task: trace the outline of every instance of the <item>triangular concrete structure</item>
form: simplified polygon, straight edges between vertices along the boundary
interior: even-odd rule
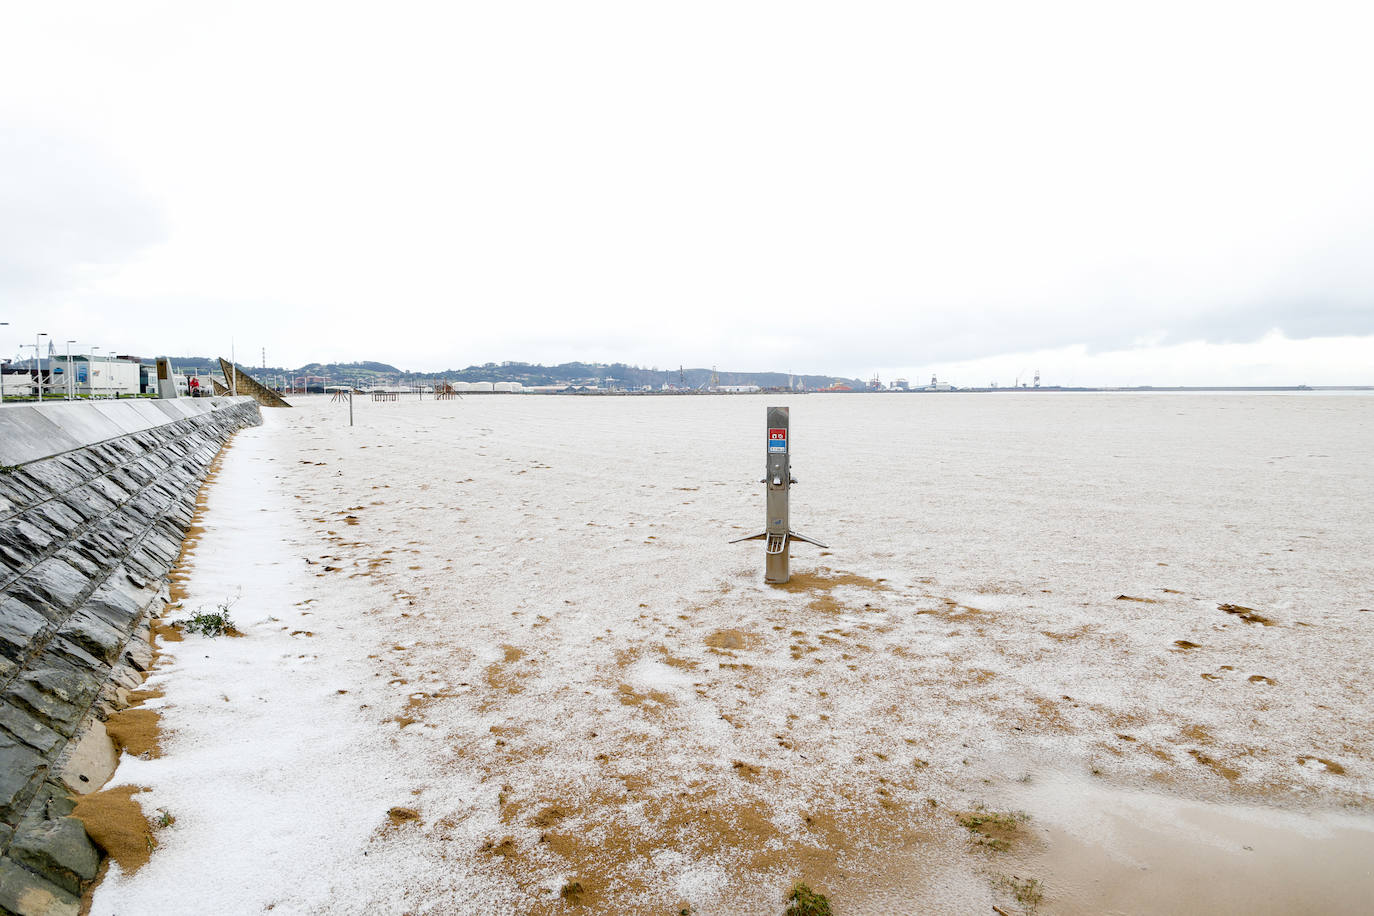
[[[261,406],[274,407],[290,407],[291,405],[275,392],[257,382],[242,369],[219,357],[220,366],[227,384],[226,388],[230,393],[237,389],[237,394],[253,397]],[[216,385],[217,394],[220,386]]]

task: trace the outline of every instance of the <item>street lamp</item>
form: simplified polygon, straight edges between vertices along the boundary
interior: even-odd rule
[[[35,377],[37,386],[38,400],[42,404],[43,398],[42,371],[41,346],[41,337],[48,336],[47,332],[40,332],[36,334],[35,353],[36,374]]]
[[[95,380],[97,373],[95,366],[96,353],[101,347],[91,346],[91,355],[88,361],[88,386],[90,390],[89,395],[92,399],[98,397],[96,389]]]
[[[67,400],[74,400],[73,373],[73,367],[71,355],[71,345],[75,340],[66,340],[67,350],[66,357],[67,365],[66,369],[67,379]]]

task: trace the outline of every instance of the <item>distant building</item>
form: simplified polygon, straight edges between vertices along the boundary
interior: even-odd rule
[[[93,356],[86,354],[63,354],[43,359],[41,366],[41,381],[44,397],[64,397],[69,393],[79,396],[135,396],[141,392],[141,363],[137,358]],[[5,396],[31,397],[37,395],[35,360],[31,360],[5,365],[3,373],[3,388]]]
[[[930,384],[923,389],[925,391],[953,391],[953,386],[947,383],[940,383],[936,376],[932,375]]]

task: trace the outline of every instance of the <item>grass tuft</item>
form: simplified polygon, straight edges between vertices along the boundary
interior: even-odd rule
[[[1011,840],[1016,834],[1021,824],[1029,820],[1030,816],[1024,812],[1013,812],[1001,813],[977,809],[956,815],[957,822],[971,833],[974,845],[998,852],[1003,852],[1011,849]]]
[[[182,626],[189,633],[214,638],[230,633],[237,634],[236,627],[230,616],[229,612],[235,600],[230,599],[219,604],[215,612],[199,612],[189,618],[173,621],[173,625]]]
[[[1044,885],[1037,878],[1022,878],[1014,876],[1001,876],[1000,884],[1008,890],[1026,913],[1033,914],[1039,906],[1043,900]]]
[[[785,912],[785,916],[831,916],[832,911],[828,899],[825,895],[814,892],[804,883],[798,882],[793,887],[787,898],[788,906]]]

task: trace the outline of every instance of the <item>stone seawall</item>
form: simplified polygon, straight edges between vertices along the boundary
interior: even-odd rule
[[[192,518],[198,489],[222,445],[239,429],[262,424],[259,405],[250,398],[61,403],[0,407],[0,912],[24,914],[77,913],[82,890],[96,875],[100,857],[73,812],[72,794],[93,790],[109,773],[91,758],[112,757],[101,721],[123,705],[127,693],[141,684],[152,657],[148,618],[167,601],[166,582]]]

